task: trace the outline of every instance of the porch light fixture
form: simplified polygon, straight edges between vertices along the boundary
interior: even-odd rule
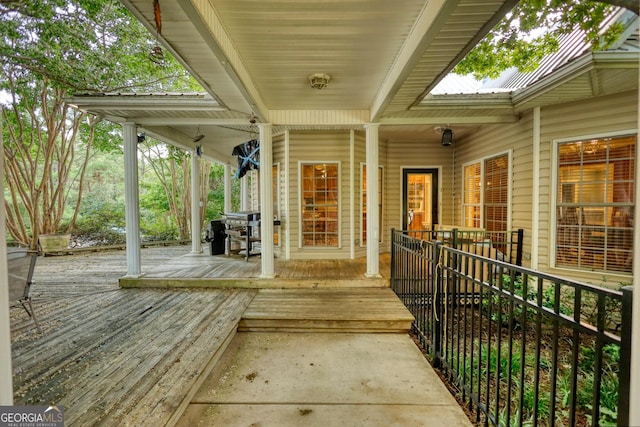
[[[446,128],[442,130],[442,137],[441,142],[442,146],[451,146],[454,140],[454,137],[452,129],[448,128]]]
[[[316,73],[308,76],[308,79],[311,87],[315,89],[320,90],[326,87],[331,79],[330,75],[323,73]]]

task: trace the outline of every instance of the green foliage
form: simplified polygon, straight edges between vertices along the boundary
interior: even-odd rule
[[[9,73],[22,77],[27,82],[37,79],[46,79],[52,81],[56,87],[70,89],[75,92],[106,92],[136,89],[143,90],[160,90],[168,86],[176,90],[188,91],[198,87],[181,66],[165,52],[166,59],[160,66],[149,59],[149,53],[156,43],[138,20],[133,17],[119,1],[111,0],[29,0],[20,2],[0,2],[0,31],[4,36],[0,41],[0,56],[4,73]]]
[[[558,38],[577,29],[584,31],[585,39],[590,42],[595,50],[604,50],[617,40],[623,29],[619,24],[612,26],[602,33],[599,26],[613,9],[609,2],[572,0],[521,0],[514,8],[456,67],[454,71],[459,74],[473,74],[478,79],[487,78],[496,78],[502,71],[515,67],[523,72],[532,72],[539,64],[541,59],[558,49]]]
[[[85,240],[91,241],[94,244],[101,244],[106,245],[120,243],[124,242],[124,211],[125,209],[123,200],[107,200],[101,196],[99,192],[93,192],[86,195],[83,199],[83,209],[74,229],[74,235],[81,236]]]

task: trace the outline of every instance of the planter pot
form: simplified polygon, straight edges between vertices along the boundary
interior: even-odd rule
[[[39,236],[39,244],[41,252],[44,255],[53,253],[66,252],[69,246],[71,235],[69,234],[44,234]]]

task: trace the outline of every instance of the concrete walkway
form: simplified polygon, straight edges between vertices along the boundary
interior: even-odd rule
[[[309,333],[238,333],[219,362],[191,401],[178,426],[324,426],[471,426],[470,422],[407,334]]]

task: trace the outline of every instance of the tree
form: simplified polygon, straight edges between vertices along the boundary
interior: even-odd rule
[[[601,33],[603,22],[615,7],[622,7],[638,14],[639,4],[637,0],[521,0],[506,17],[457,65],[454,71],[458,74],[473,74],[477,78],[495,78],[504,70],[514,67],[523,72],[533,71],[544,57],[558,50],[558,38],[577,29],[584,31],[586,40],[590,42],[595,50],[605,49],[615,42],[623,29],[621,24],[614,24]]]
[[[145,165],[150,165],[163,188],[167,199],[169,212],[176,224],[179,239],[189,239],[191,235],[191,175],[190,158],[187,153],[177,148],[157,142],[147,138],[144,143],[143,157]],[[200,159],[200,193],[199,197],[201,228],[205,219],[209,176],[211,169],[211,161]]]
[[[66,231],[72,230],[81,203],[84,178],[88,160],[94,148],[113,149],[121,139],[106,131],[107,125],[72,108],[63,101],[69,93],[144,90],[192,90],[196,85],[181,66],[167,54],[158,65],[157,45],[144,28],[117,0],[32,0],[28,1],[5,1],[0,3],[0,71],[0,91],[9,99],[2,112],[4,120],[3,135],[9,196],[6,204],[8,231],[15,240],[35,249],[39,233],[58,233],[68,200],[75,200]],[[74,178],[76,194],[72,198],[67,185]]]

